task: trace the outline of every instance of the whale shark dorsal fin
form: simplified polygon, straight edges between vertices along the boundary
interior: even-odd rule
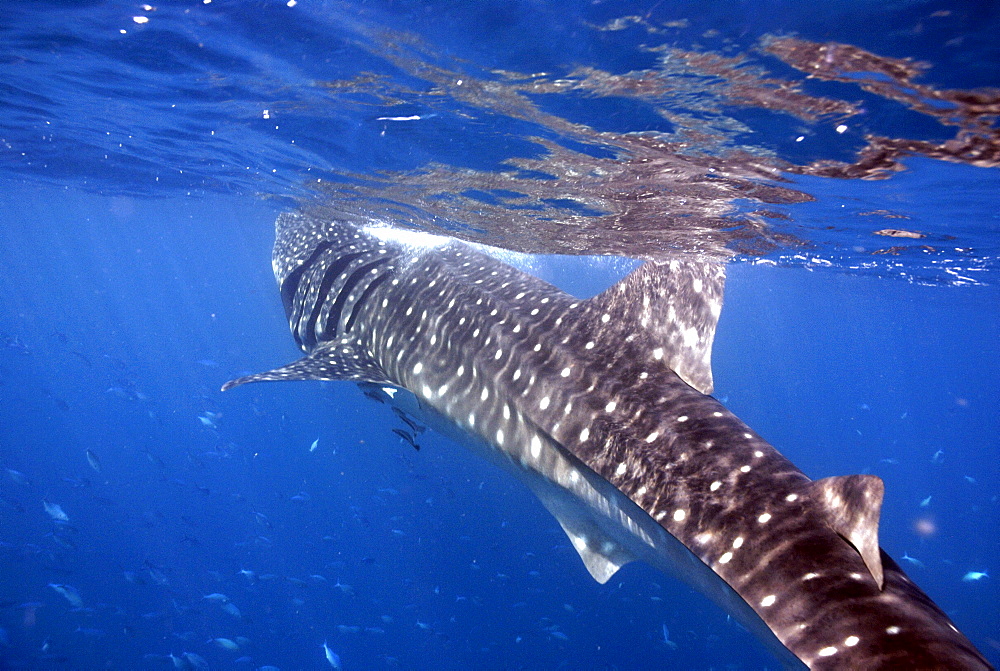
[[[346,380],[379,384],[393,384],[387,377],[370,352],[364,351],[354,342],[348,339],[327,344],[308,355],[290,364],[268,371],[235,379],[225,383],[222,387],[222,391],[250,382],[301,380]]]
[[[711,349],[722,305],[725,279],[724,264],[715,261],[691,256],[647,262],[604,292],[587,301],[585,306],[592,327],[608,337],[624,339],[636,335],[643,336],[657,359],[661,359],[690,386],[705,394],[712,393]]]
[[[832,476],[809,484],[810,495],[822,508],[831,527],[844,538],[858,551],[879,587],[883,588],[883,574],[878,535],[880,513],[884,492],[884,483],[879,477],[871,475]]]

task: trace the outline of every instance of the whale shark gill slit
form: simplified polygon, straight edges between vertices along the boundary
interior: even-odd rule
[[[364,255],[359,252],[337,257],[335,261],[325,268],[320,262],[324,257],[317,258],[315,273],[322,273],[322,279],[316,293],[315,299],[310,300],[308,294],[299,300],[298,292],[308,291],[308,287],[301,285],[296,295],[297,302],[309,306],[309,317],[304,327],[299,326],[298,330],[304,349],[314,347],[321,336],[316,333],[316,326],[323,311],[328,311],[324,331],[334,331],[339,323],[340,313],[347,296],[343,290],[344,275],[355,261]],[[330,294],[336,282],[338,284],[334,301],[330,303]],[[329,335],[325,332],[321,334],[328,339]]]
[[[352,329],[360,313],[371,297],[381,284],[390,279],[391,273],[387,272],[383,272],[370,282],[367,287],[363,290],[356,302],[346,323],[345,329],[345,333],[349,333]],[[381,262],[377,262],[369,266],[370,270],[374,270],[376,266],[381,264]]]
[[[280,292],[287,319],[291,322],[293,309],[296,305],[294,297],[298,290],[301,278],[307,269],[311,268],[318,257],[333,246],[333,242],[323,241],[315,247],[308,258],[300,265],[283,279],[280,285]]]
[[[339,294],[327,320],[323,335],[326,340],[338,333],[345,307],[349,307],[347,322],[354,315],[371,293],[367,291],[374,278],[378,276],[379,267],[388,264],[389,259],[379,259],[373,262],[361,265],[345,277],[343,284],[339,290]],[[345,323],[342,333],[346,333],[349,329]],[[356,299],[354,292],[361,286]]]

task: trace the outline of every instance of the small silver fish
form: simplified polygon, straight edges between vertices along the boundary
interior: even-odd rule
[[[234,641],[228,638],[218,637],[220,638],[209,639],[208,643],[213,643],[224,650],[231,651],[239,650],[239,645]]]
[[[339,656],[329,648],[326,639],[322,646],[326,659],[332,668],[338,670],[342,668]]]
[[[83,608],[83,601],[78,591],[70,585],[66,584],[62,584],[50,583],[48,586],[67,599],[68,602],[75,608]]]
[[[190,667],[199,671],[208,671],[210,667],[207,661],[198,654],[189,652],[184,652],[182,656]]]
[[[25,474],[21,472],[14,469],[6,468],[5,470],[8,475],[12,480],[18,484],[22,485],[26,485],[30,484],[30,482]]]
[[[89,464],[94,471],[100,473],[101,471],[101,465],[99,460],[96,454],[92,450],[88,449],[85,452],[86,458]]]
[[[157,569],[152,567],[148,567],[147,572],[150,577],[156,584],[161,585],[167,585],[169,581],[165,574],[161,571]]]
[[[43,506],[46,512],[53,520],[61,522],[69,522],[68,515],[63,510],[59,504],[51,503],[43,499]]]
[[[241,619],[242,615],[238,607],[231,603],[223,603],[221,607],[223,611],[237,619]]]
[[[671,650],[678,650],[678,644],[670,639],[669,631],[665,623],[662,623],[662,629],[663,641],[667,648]]]

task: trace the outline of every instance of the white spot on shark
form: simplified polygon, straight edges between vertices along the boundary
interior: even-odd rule
[[[683,341],[685,346],[689,348],[694,348],[699,342],[700,338],[697,330],[695,327],[691,327],[683,330]]]
[[[540,456],[542,446],[540,438],[536,435],[532,437],[530,444],[530,451],[532,458],[537,460]]]

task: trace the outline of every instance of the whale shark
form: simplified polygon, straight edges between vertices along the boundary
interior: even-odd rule
[[[787,669],[987,669],[992,667],[953,623],[879,546],[878,529],[884,484],[876,475],[848,475],[812,480],[712,396],[711,350],[723,299],[725,269],[722,263],[689,255],[647,261],[602,293],[583,301],[505,262],[488,248],[444,238],[352,223],[301,211],[278,216],[272,263],[292,336],[306,356],[286,366],[226,382],[224,390],[249,382],[292,380],[348,380],[377,386],[401,411],[419,418],[519,478],[557,520],[593,578],[603,584],[627,562],[642,561],[697,588],[755,635]]]

